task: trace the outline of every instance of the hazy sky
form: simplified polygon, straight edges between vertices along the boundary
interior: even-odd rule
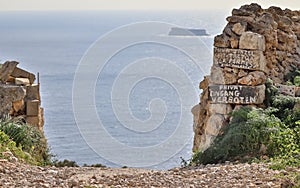
[[[280,6],[280,7],[300,10],[300,0],[233,0],[0,0],[0,10],[99,10],[125,10],[131,9],[144,10],[152,10],[177,9],[181,10],[186,9],[198,10],[205,9],[219,9],[230,10],[234,7],[239,7],[243,4],[249,4],[252,2],[257,2],[263,6],[264,9],[272,5]]]

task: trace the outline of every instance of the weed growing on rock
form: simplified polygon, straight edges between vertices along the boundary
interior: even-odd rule
[[[27,153],[34,158],[34,160],[37,164],[42,165],[46,165],[51,163],[51,155],[48,148],[46,139],[43,133],[41,132],[36,128],[32,126],[26,124],[19,120],[17,120],[7,117],[3,117],[5,118],[0,119],[0,130],[4,133],[15,143],[16,147],[20,148],[23,151]]]
[[[262,109],[243,107],[231,114],[232,118],[228,126],[224,127],[222,131],[222,135],[217,136],[212,145],[207,150],[198,152],[193,156],[192,163],[201,164],[205,164],[239,160],[247,160],[264,156],[273,162],[273,168],[283,168],[286,166],[296,166],[300,165],[300,110],[294,107],[298,100],[297,98],[285,96],[275,96],[271,103],[272,107],[266,109]]]
[[[15,157],[18,159],[20,159],[25,161],[31,164],[35,164],[34,158],[33,160],[31,157],[31,156],[24,152],[21,147],[17,147],[16,143],[12,140],[10,139],[8,135],[7,135],[2,131],[0,131],[0,158],[8,159],[9,160],[13,160],[14,156]]]

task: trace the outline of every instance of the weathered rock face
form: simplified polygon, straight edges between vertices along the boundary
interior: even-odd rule
[[[0,114],[10,114],[14,111],[17,110],[21,110],[19,109],[23,107],[19,107],[18,103],[21,103],[18,101],[23,101],[26,95],[26,90],[22,87],[9,85],[1,84],[0,87],[0,102],[1,106],[0,110]],[[12,108],[15,107],[14,109]]]
[[[266,76],[263,72],[255,71],[254,72],[250,72],[248,75],[240,76],[242,77],[238,80],[238,84],[243,85],[255,86],[256,85],[264,84],[266,80]]]
[[[41,102],[40,98],[39,83],[34,85],[35,75],[19,68],[16,66],[20,63],[13,61],[8,61],[0,66],[0,116],[8,115],[12,117],[19,117],[23,118],[25,122],[31,125],[35,126],[42,131],[44,123],[43,116],[43,110],[40,106]]]
[[[213,65],[209,76],[205,76],[204,80],[200,83],[200,87],[203,91],[200,98],[200,105],[197,107],[198,117],[194,110],[194,151],[200,150],[204,150],[209,147],[214,138],[218,135],[220,129],[230,121],[228,115],[231,111],[246,105],[262,107],[265,97],[265,83],[267,78],[270,78],[276,85],[281,93],[288,95],[295,96],[300,95],[300,88],[282,85],[284,82],[284,75],[296,69],[300,69],[300,11],[283,10],[277,7],[271,7],[267,9],[263,9],[257,4],[243,5],[240,9],[233,9],[231,16],[227,17],[228,24],[224,28],[223,33],[215,37],[214,42],[214,52]]]
[[[18,64],[18,62],[13,61],[11,62],[7,62],[2,65],[0,72],[0,79],[3,83],[4,82],[8,81],[10,76]]]
[[[255,50],[264,51],[265,49],[265,40],[264,36],[256,33],[250,32],[252,31],[242,32],[240,39],[239,40],[239,47],[240,49],[251,50]]]

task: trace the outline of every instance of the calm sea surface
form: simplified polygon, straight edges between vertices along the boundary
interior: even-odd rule
[[[166,59],[178,65],[189,77],[195,89],[191,93],[197,91],[196,95],[191,95],[191,100],[197,105],[199,93],[198,85],[204,74],[208,72],[212,61],[212,52],[213,36],[220,33],[225,23],[225,14],[214,12],[181,12],[177,11],[169,12],[112,11],[93,11],[89,12],[79,11],[70,11],[66,12],[0,12],[0,61],[15,60],[21,62],[20,67],[35,73],[40,72],[42,105],[45,110],[45,125],[44,130],[52,152],[61,160],[66,159],[76,161],[79,165],[100,163],[112,167],[122,166],[122,164],[116,164],[96,153],[85,141],[81,135],[74,117],[72,102],[72,92],[74,76],[80,61],[90,46],[100,37],[124,25],[147,21],[156,21],[174,24],[182,27],[206,29],[211,36],[203,37],[177,37],[176,40],[187,40],[186,46],[194,53],[198,53],[197,65],[191,63],[188,57],[176,49],[155,43],[146,43],[133,45],[115,54],[100,72],[95,85],[95,105],[98,116],[106,130],[110,135],[121,143],[133,147],[149,147],[158,145],[168,139],[176,129],[181,116],[184,112],[189,111],[193,107],[181,105],[185,99],[180,99],[178,92],[185,88],[184,84],[180,85],[181,81],[179,76],[177,81],[179,85],[175,86],[158,77],[151,77],[138,81],[128,97],[113,99],[111,95],[112,87],[115,81],[125,68],[132,63],[144,58],[155,57]],[[166,111],[163,121],[153,130],[146,132],[133,131],[122,124],[131,124],[131,118],[125,119],[122,123],[115,113],[111,103],[122,104],[123,100],[129,100],[129,106],[124,106],[124,112],[129,109],[132,116],[142,121],[155,117],[148,104],[155,98],[164,101]],[[181,157],[187,160],[192,156],[193,129],[192,116],[190,112],[184,125],[190,135],[190,139],[182,150],[167,160],[152,166],[147,168],[164,169],[180,166]],[[143,74],[137,68],[136,72],[124,76],[132,77],[138,77]],[[162,40],[173,39],[165,33],[161,33],[156,37],[161,37]],[[107,145],[102,138],[98,136],[93,139],[101,145]],[[118,43],[119,39],[115,37],[108,45],[108,49]],[[109,148],[116,155],[123,156],[122,152],[116,148]],[[155,157],[160,158],[160,152],[150,156],[141,154],[140,158]],[[87,125],[97,125],[97,122],[86,121]],[[175,139],[171,148],[177,148],[177,144]],[[165,73],[170,75],[174,74],[166,69]],[[190,41],[201,40],[203,44]]]

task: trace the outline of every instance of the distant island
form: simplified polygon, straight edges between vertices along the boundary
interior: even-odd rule
[[[170,36],[208,36],[208,35],[205,29],[194,29],[184,28],[175,27],[171,28],[171,29],[169,33]]]

